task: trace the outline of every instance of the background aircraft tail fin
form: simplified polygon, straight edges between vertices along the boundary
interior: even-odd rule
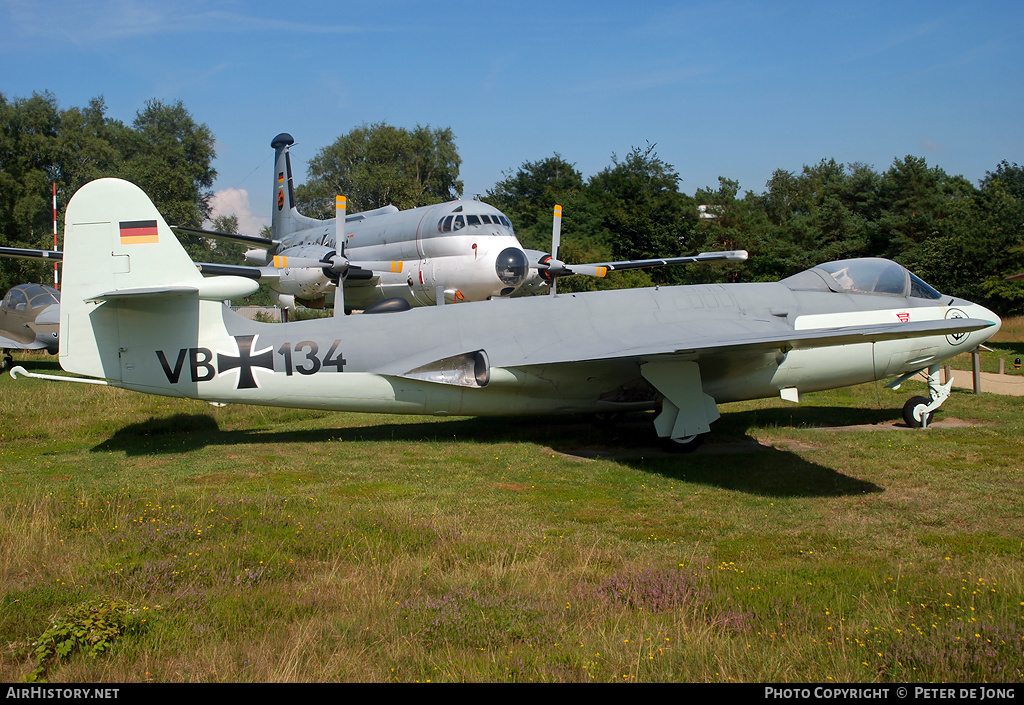
[[[271,145],[275,150],[274,183],[271,234],[272,240],[281,240],[291,233],[322,224],[321,221],[301,215],[297,210],[294,193],[294,185],[289,150],[295,141],[289,133],[281,133],[273,139]]]

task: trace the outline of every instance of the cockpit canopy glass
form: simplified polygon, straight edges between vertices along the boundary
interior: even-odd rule
[[[937,299],[941,297],[940,293],[900,265],[889,260],[877,258],[861,258],[828,262],[815,267],[828,273],[841,290],[857,293],[885,294],[930,299]]]
[[[460,214],[458,215],[449,215],[439,220],[437,226],[438,232],[454,232],[468,226],[491,225],[503,226],[512,231],[512,223],[506,216],[499,214]]]
[[[59,302],[59,293],[37,284],[29,284],[12,288],[5,297],[2,304],[3,308],[14,311],[38,308]]]

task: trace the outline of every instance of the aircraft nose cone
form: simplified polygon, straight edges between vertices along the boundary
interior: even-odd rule
[[[501,251],[496,258],[495,271],[500,281],[507,286],[514,289],[523,283],[529,270],[529,261],[524,251],[518,248],[510,247]]]
[[[979,312],[975,316],[975,317],[994,322],[995,325],[983,331],[986,336],[986,340],[995,335],[1001,327],[1001,320],[999,316],[987,308],[982,306],[978,306]]]

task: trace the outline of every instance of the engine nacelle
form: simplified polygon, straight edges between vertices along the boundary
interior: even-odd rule
[[[273,265],[279,269],[279,280],[271,284],[271,288],[280,294],[289,295],[298,299],[313,300],[321,298],[334,287],[338,277],[326,267],[320,268],[306,266],[298,267],[289,266],[289,259],[298,259],[322,261],[327,265],[335,254],[334,248],[318,245],[303,245],[287,249],[273,258]]]
[[[244,259],[249,262],[260,265],[266,265],[271,258],[267,249],[259,248],[255,248],[249,250],[244,253]]]

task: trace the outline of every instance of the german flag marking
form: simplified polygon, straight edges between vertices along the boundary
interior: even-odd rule
[[[144,221],[125,221],[119,222],[120,241],[122,245],[150,243],[159,243],[157,220],[146,220]]]

